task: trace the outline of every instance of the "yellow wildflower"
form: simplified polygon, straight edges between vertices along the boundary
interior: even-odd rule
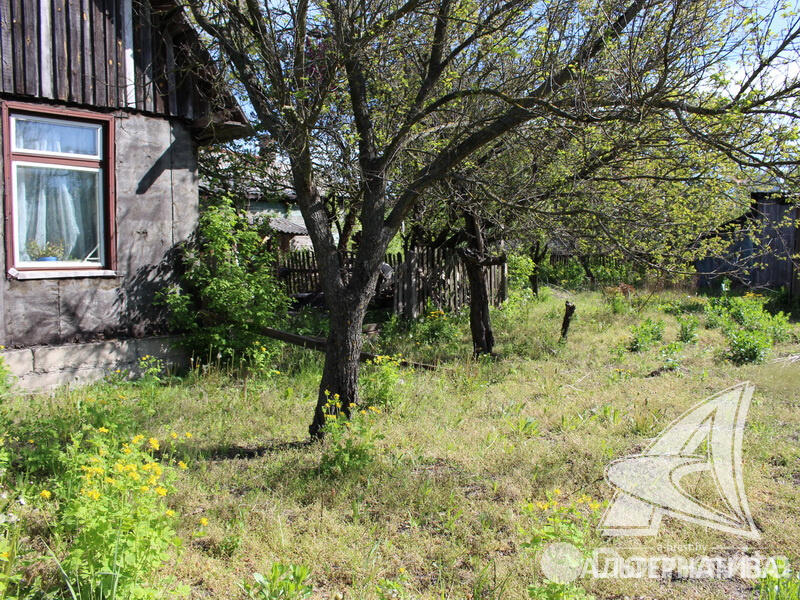
[[[167,489],[161,486],[157,487],[156,487],[154,491],[155,491],[157,495],[162,496],[162,497],[167,495]]]
[[[151,437],[150,439],[149,437],[148,443],[149,447],[154,450],[159,450],[160,447],[159,442],[156,438]]]
[[[82,490],[82,493],[89,498],[93,500],[98,500],[101,496],[100,492],[94,489],[89,489],[87,490]]]
[[[150,488],[147,486],[141,486],[140,489],[143,493],[147,493],[148,492]]]
[[[557,496],[561,495],[562,492],[560,488],[556,488],[553,490],[553,494]]]
[[[200,525],[204,527],[208,525],[209,523],[208,519],[204,517],[201,517],[199,521]]]
[[[176,513],[175,512],[174,510],[169,509],[164,513],[169,517],[174,517]]]
[[[188,432],[186,432],[185,435],[186,438],[190,438],[192,437],[192,433]]]
[[[52,497],[52,493],[48,490],[45,489],[40,492],[40,497],[46,500],[48,500]]]
[[[147,481],[149,485],[155,485],[158,481],[158,476],[154,475],[151,475],[148,479]]]
[[[8,561],[10,557],[10,553],[8,552],[4,552],[0,553],[0,559],[7,561]]]
[[[105,427],[101,426],[96,430],[100,433],[109,433],[109,429]]]
[[[139,434],[139,435],[134,436],[132,439],[132,443],[134,444],[138,444],[144,439],[144,435]]]
[[[172,439],[176,439],[178,438],[178,434],[175,432],[171,432],[170,435]]]
[[[188,465],[183,461],[178,461],[178,464],[179,468],[184,470],[188,468]]]

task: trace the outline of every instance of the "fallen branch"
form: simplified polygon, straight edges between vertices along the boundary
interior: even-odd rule
[[[327,342],[324,338],[291,333],[264,326],[259,326],[255,328],[265,336],[294,345],[305,348],[325,352],[327,346]],[[415,362],[403,359],[397,361],[400,366],[425,370],[437,370],[436,366],[428,364]],[[365,362],[376,359],[378,355],[361,351],[360,361]]]

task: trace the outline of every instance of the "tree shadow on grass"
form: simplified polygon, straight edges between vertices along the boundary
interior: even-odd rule
[[[294,449],[310,448],[314,442],[310,439],[293,441],[277,440],[269,440],[264,443],[257,445],[235,444],[224,444],[202,448],[199,453],[207,460],[246,459],[258,458],[267,455]]]

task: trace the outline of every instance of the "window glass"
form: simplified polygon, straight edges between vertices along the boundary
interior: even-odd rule
[[[87,170],[60,167],[34,166],[18,164],[16,168],[16,200],[15,204],[16,236],[19,260],[26,262],[86,262],[96,264],[100,263],[102,254],[100,221],[101,213],[100,191],[101,178],[99,169]]]
[[[100,157],[100,148],[98,143],[100,126],[87,124],[75,124],[65,121],[60,121],[15,116],[14,121],[14,150],[25,151],[72,154]]]

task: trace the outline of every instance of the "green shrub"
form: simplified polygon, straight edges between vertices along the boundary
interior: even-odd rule
[[[396,387],[400,379],[400,368],[399,364],[400,356],[393,356],[379,355],[368,361],[360,371],[359,377],[360,381],[360,400],[362,407],[375,406],[388,408],[395,402],[397,395]]]
[[[56,536],[68,542],[67,553],[60,566],[73,596],[83,599],[127,599],[146,600],[164,597],[165,587],[163,580],[155,581],[156,570],[168,559],[170,548],[179,543],[174,530],[175,516],[166,505],[165,498],[172,490],[173,469],[159,462],[152,454],[161,448],[157,440],[138,435],[126,443],[120,443],[109,429],[102,427],[95,429],[87,426],[64,451],[62,457],[62,472],[53,483],[52,497],[58,502],[57,518],[52,526]]]
[[[512,253],[508,255],[507,263],[508,273],[508,283],[509,289],[516,290],[522,290],[530,287],[530,277],[534,272],[536,268],[535,262],[528,255]]]
[[[679,341],[670,343],[661,348],[659,353],[663,363],[663,369],[670,371],[673,371],[679,368],[681,361],[680,352],[683,348],[683,343]]]
[[[773,343],[772,339],[768,333],[763,331],[753,331],[736,327],[732,327],[725,330],[725,334],[728,340],[729,346],[726,355],[734,364],[762,363],[769,353]]]
[[[239,586],[250,600],[304,600],[310,597],[314,589],[308,582],[310,572],[307,567],[300,565],[286,565],[275,562],[271,567],[269,573],[265,576],[257,572],[253,574],[254,583],[245,582]]]
[[[664,322],[660,320],[654,321],[648,318],[639,325],[631,327],[632,338],[628,344],[628,350],[632,352],[637,352],[644,351],[650,348],[654,343],[662,340],[665,326]]]
[[[280,325],[288,306],[288,298],[275,276],[274,257],[263,242],[269,231],[264,223],[250,224],[245,216],[236,211],[229,200],[223,200],[220,205],[207,208],[201,216],[197,230],[187,247],[183,260],[184,272],[178,284],[159,296],[169,309],[169,320],[172,330],[185,334],[182,344],[200,360],[219,361],[263,367],[274,355],[277,345],[258,332],[258,326]]]
[[[543,282],[554,284],[569,289],[578,289],[584,287],[587,282],[585,272],[578,260],[574,258],[570,258],[565,261],[559,261],[554,264],[548,260],[544,261],[540,266],[540,277]]]
[[[706,326],[714,328],[721,328],[728,341],[727,357],[736,364],[755,363],[763,362],[774,343],[784,341],[790,337],[791,329],[787,316],[782,312],[772,315],[765,308],[768,298],[749,292],[743,296],[733,296],[725,295],[711,300],[706,308]]]
[[[691,315],[679,316],[677,320],[679,327],[678,341],[685,343],[693,343],[697,341],[698,337],[699,320],[696,316],[689,314]]]

